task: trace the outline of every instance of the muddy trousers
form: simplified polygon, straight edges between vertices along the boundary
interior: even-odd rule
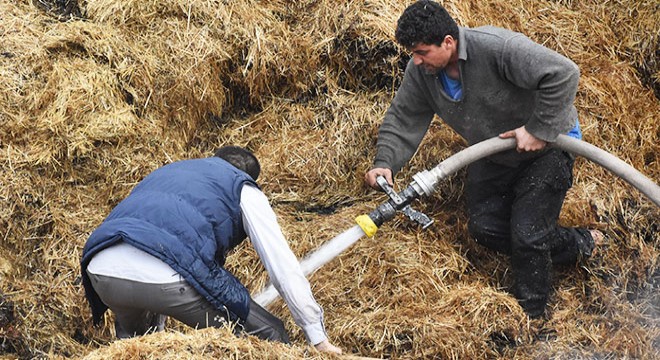
[[[184,280],[165,284],[152,284],[100,275],[96,275],[88,272],[93,287],[101,299],[115,314],[115,326],[117,338],[126,338],[145,334],[151,331],[160,331],[164,329],[166,316],[170,316],[194,328],[221,327],[229,324],[229,317],[226,310],[216,308],[202,296]],[[262,339],[289,343],[289,338],[282,321],[250,299],[250,307],[247,319],[234,324],[234,331],[237,335],[244,334],[254,335]]]
[[[490,249],[510,255],[514,283],[512,291],[522,307],[531,318],[543,315],[552,288],[551,279],[553,264],[574,264],[580,255],[589,256],[593,248],[593,240],[587,229],[558,226],[557,222],[566,193],[572,184],[573,156],[558,149],[549,149],[539,157],[525,162],[515,168],[496,164],[486,159],[475,162],[468,167],[467,193],[470,235],[480,244]]]

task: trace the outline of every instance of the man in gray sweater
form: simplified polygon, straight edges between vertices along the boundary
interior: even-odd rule
[[[471,144],[496,136],[516,139],[517,148],[473,163],[468,167],[467,190],[467,205],[470,234],[478,243],[491,249],[511,255],[511,266],[514,279],[513,294],[530,317],[538,317],[544,314],[551,288],[551,265],[575,263],[581,256],[590,256],[594,248],[594,238],[600,241],[602,233],[581,228],[569,228],[558,226],[557,222],[565,195],[572,184],[573,156],[560,150],[546,147],[547,143],[555,141],[560,133],[582,138],[574,103],[579,77],[579,69],[572,61],[518,33],[490,26],[475,28],[459,27],[443,7],[435,2],[424,0],[410,5],[399,18],[395,35],[397,42],[412,52],[403,80],[380,127],[374,166],[365,176],[365,183],[378,190],[376,176],[383,175],[391,185],[393,176],[413,157],[435,114]]]

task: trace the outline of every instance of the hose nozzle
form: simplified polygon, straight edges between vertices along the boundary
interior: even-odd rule
[[[365,234],[365,235],[369,237],[373,237],[378,229],[378,227],[371,218],[366,214],[362,214],[364,215],[357,216],[355,220],[357,224],[358,224]]]

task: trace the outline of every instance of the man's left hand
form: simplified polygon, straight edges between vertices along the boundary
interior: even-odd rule
[[[327,339],[320,343],[315,345],[315,347],[318,351],[325,352],[329,353],[342,354],[343,351],[339,348],[330,343]]]
[[[544,149],[547,144],[547,142],[538,138],[531,134],[523,126],[516,129],[505,132],[500,134],[499,137],[504,139],[507,138],[515,138],[517,143],[516,149],[519,153],[524,152],[532,151],[536,151]]]

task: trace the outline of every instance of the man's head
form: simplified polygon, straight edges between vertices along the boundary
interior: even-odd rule
[[[431,45],[441,45],[446,36],[449,35],[458,40],[458,26],[454,20],[448,13],[444,7],[433,1],[425,0],[421,0],[412,4],[406,8],[397,23],[397,28],[395,34],[396,41],[403,46],[407,48],[411,48],[420,43]]]
[[[456,60],[458,45],[458,26],[454,20],[442,6],[435,2],[426,0],[420,0],[406,8],[398,21],[395,36],[398,43],[413,52],[413,63],[419,66],[423,65],[426,70],[434,73],[446,67],[448,63]]]
[[[214,155],[228,162],[237,168],[245,172],[249,175],[256,181],[260,173],[260,165],[258,159],[249,151],[241,147],[235,146],[224,146],[217,149]]]

